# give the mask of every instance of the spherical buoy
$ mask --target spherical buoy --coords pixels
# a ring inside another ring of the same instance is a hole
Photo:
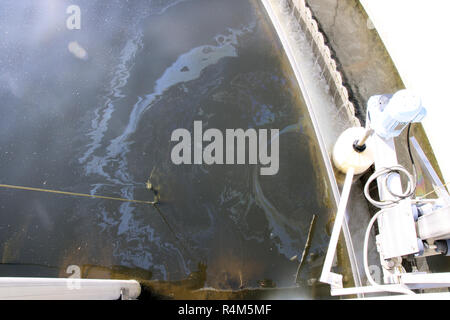
[[[334,147],[332,157],[335,167],[342,172],[346,174],[350,167],[354,167],[354,174],[362,174],[374,163],[374,159],[371,145],[366,141],[367,135],[366,129],[362,127],[353,127],[344,131],[337,140]],[[364,139],[364,144],[359,145],[358,142]]]

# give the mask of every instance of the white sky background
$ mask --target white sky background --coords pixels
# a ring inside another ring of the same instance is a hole
[[[360,0],[382,39],[398,70],[406,87],[417,91],[421,96],[428,113],[423,122],[424,127],[433,149],[446,183],[450,181],[450,43],[450,0]]]

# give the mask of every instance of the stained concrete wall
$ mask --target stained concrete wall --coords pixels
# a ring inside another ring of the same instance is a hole
[[[391,59],[377,33],[360,4],[358,0],[306,0],[306,1],[325,36],[328,44],[332,51],[344,76],[344,81],[350,90],[350,95],[355,104],[358,116],[363,123],[365,119],[366,103],[369,97],[375,94],[394,92],[404,87],[403,82],[396,71]]]
[[[342,74],[344,85],[348,88],[350,101],[355,105],[355,113],[363,126],[365,123],[366,103],[370,96],[383,93],[393,93],[406,87],[375,26],[364,9],[359,0],[306,0],[306,4],[310,7],[314,18],[318,22],[319,28],[323,33]],[[422,124],[417,124],[412,127],[412,133],[417,139],[442,181],[445,181],[435,155]],[[405,132],[396,140],[396,146],[400,163],[408,169],[411,169],[410,161],[407,155],[406,144],[406,134]],[[440,161],[448,160],[444,156]]]

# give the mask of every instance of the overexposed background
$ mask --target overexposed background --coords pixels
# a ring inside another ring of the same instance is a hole
[[[371,20],[368,25],[372,22],[379,34],[395,64],[406,87],[414,90],[420,94],[428,113],[423,122],[424,127],[446,182],[450,181],[450,145],[449,141],[450,135],[450,88],[449,84],[450,66],[449,42],[450,22],[448,15],[450,11],[450,0],[360,0]]]

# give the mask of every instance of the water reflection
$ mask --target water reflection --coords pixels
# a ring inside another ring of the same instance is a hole
[[[128,203],[113,203],[103,200],[77,199],[7,191],[1,193],[0,237],[2,261],[42,264],[61,267],[60,276],[65,276],[66,265],[118,266],[141,269],[151,273],[152,280],[172,283],[186,279],[200,267],[204,285],[216,288],[280,287],[293,285],[297,264],[291,257],[300,254],[305,243],[311,215],[317,214],[319,228],[324,228],[329,209],[323,204],[323,190],[318,190],[312,153],[314,140],[306,109],[298,96],[298,88],[292,74],[284,72],[280,44],[272,41],[274,34],[259,4],[252,1],[232,0],[152,1],[127,3],[120,1],[80,1],[82,28],[74,33],[64,29],[65,19],[54,12],[65,12],[65,1],[58,2],[58,10],[39,15],[46,5],[32,1],[1,3],[2,9],[15,10],[15,15],[1,13],[0,26],[10,34],[1,41],[0,59],[10,63],[0,65],[0,94],[2,98],[0,129],[1,182],[136,199],[152,200],[146,185],[148,177],[162,199],[158,208]],[[172,130],[179,128],[191,129],[195,120],[202,121],[204,128],[235,128],[280,129],[280,170],[275,177],[260,177],[255,165],[217,165],[175,166],[170,160]],[[313,241],[311,251],[321,254],[327,239],[321,235]],[[34,37],[26,34],[28,29],[43,23],[36,32],[45,36]],[[29,16],[28,24],[22,25],[17,21],[20,16]],[[42,22],[49,14],[57,20]]]

